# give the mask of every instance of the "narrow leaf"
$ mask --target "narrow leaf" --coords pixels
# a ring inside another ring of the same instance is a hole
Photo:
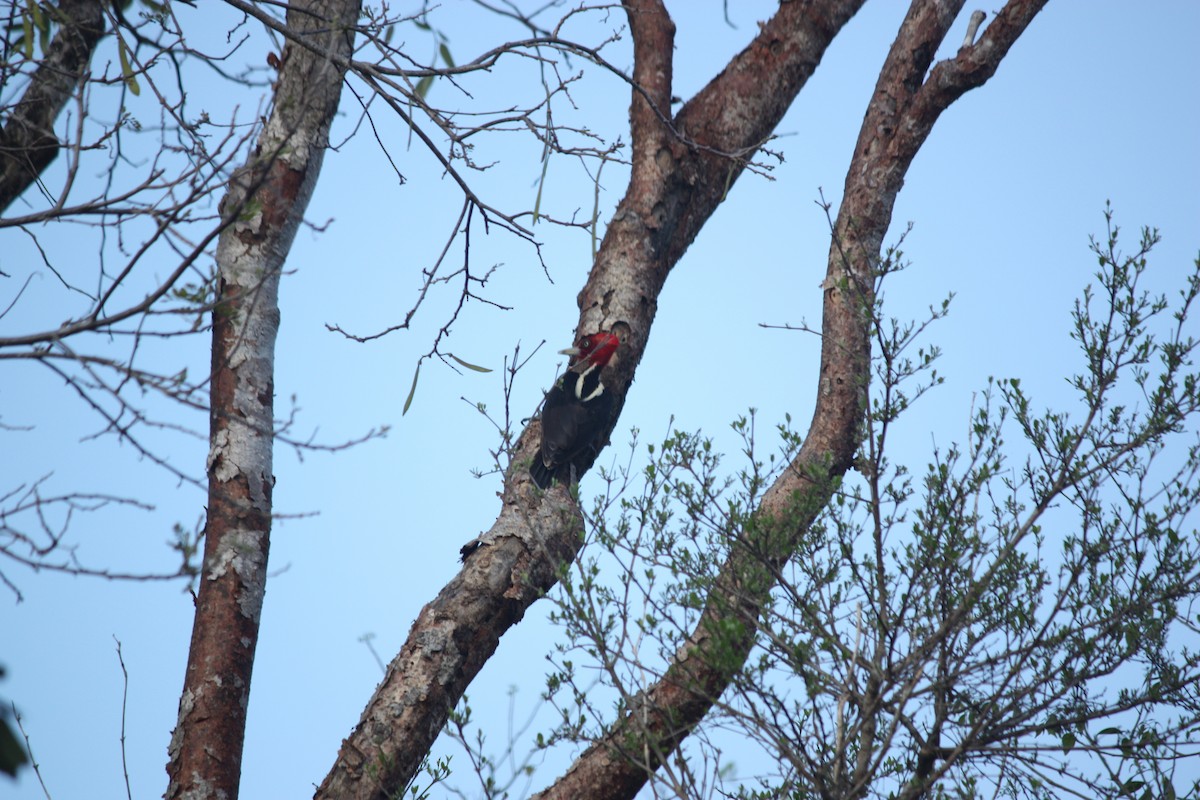
[[[29,0],[29,7],[33,20],[33,24],[40,32],[44,33],[48,30],[49,26],[37,0]]]
[[[420,363],[419,361],[414,374],[411,387],[403,407],[402,416],[406,414],[412,403],[415,393],[419,376]]]
[[[439,51],[444,62],[449,68],[455,68],[456,65],[447,45],[443,40],[439,47]]]
[[[426,76],[421,78],[416,87],[415,93],[419,99],[424,100],[433,82],[433,76]]]
[[[451,353],[449,356],[451,358],[460,365],[471,370],[484,373],[489,373],[494,370],[469,363]]]
[[[117,38],[119,53],[119,57],[122,69],[124,79],[131,93],[136,96],[140,95],[140,87],[132,68],[126,46],[121,38]]]
[[[22,14],[24,54],[26,59],[31,60],[33,57],[33,48],[34,44],[33,35],[33,24],[31,15],[27,12]]]

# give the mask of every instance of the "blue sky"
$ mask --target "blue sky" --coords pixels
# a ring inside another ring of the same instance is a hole
[[[419,312],[414,329],[364,346],[327,331],[327,322],[364,334],[398,322],[415,298],[420,271],[440,251],[460,203],[451,182],[382,108],[375,119],[407,183],[399,185],[374,139],[362,132],[329,155],[307,217],[324,230],[301,229],[283,283],[276,388],[280,412],[297,396],[299,433],[335,443],[387,423],[390,436],[335,455],[277,451],[275,501],[281,514],[317,514],[281,521],[276,530],[251,702],[242,796],[304,796],[321,780],[381,674],[359,637],[368,632],[385,660],[396,652],[417,612],[458,568],[457,549],[495,519],[497,477],[473,478],[470,469],[487,467],[496,436],[470,403],[502,408],[500,366],[519,341],[523,353],[547,343],[517,379],[512,407],[517,419],[529,414],[556,371],[555,351],[570,343],[591,246],[587,234],[538,225],[551,284],[528,246],[501,232],[472,231],[472,264],[500,266],[484,292],[511,312],[469,303],[446,349],[496,371],[485,376],[426,363],[410,412],[400,416],[415,366],[456,297],[444,291]],[[944,350],[945,385],[912,410],[894,456],[923,466],[931,443],[964,438],[973,395],[990,376],[1020,376],[1037,399],[1062,402],[1074,353],[1067,335],[1071,303],[1094,269],[1087,236],[1104,232],[1102,210],[1110,198],[1131,248],[1139,225],[1156,225],[1163,234],[1150,281],[1172,287],[1200,250],[1200,51],[1194,47],[1200,4],[1052,0],[986,86],[967,95],[944,115],[912,167],[896,207],[894,235],[915,224],[903,247],[913,266],[885,286],[888,313],[909,318],[954,292],[952,314],[929,334]],[[812,411],[817,342],[807,335],[760,328],[758,323],[817,322],[828,239],[819,193],[837,203],[857,128],[905,4],[876,0],[847,26],[777,132],[786,159],[768,179],[745,175],[670,276],[642,365],[603,463],[624,462],[629,428],[654,441],[669,428],[701,429],[731,453],[738,449],[727,423],[753,406],[768,425],[789,413],[802,424]],[[129,675],[126,745],[134,796],[159,796],[165,787],[166,744],[175,719],[192,616],[192,601],[178,584],[117,583],[1,568],[26,596],[20,606],[0,590],[7,673],[0,695],[15,700],[54,798],[123,796],[120,744],[122,680],[113,639],[120,640]],[[0,420],[33,431],[3,431],[0,492],[50,472],[54,490],[129,492],[157,506],[153,513],[107,510],[71,521],[80,559],[123,570],[170,569],[170,526],[195,524],[205,497],[108,439],[81,441],[100,424],[57,380],[29,365],[6,366],[0,385]],[[541,657],[556,635],[541,603],[507,637],[468,695],[497,749],[505,737],[509,685],[519,686],[517,717],[533,707],[547,667]],[[677,21],[675,94],[688,97],[749,39],[774,2],[730,3],[728,26],[718,1],[668,3]],[[512,136],[479,143],[478,161],[498,164],[475,177],[477,192],[506,208],[532,207],[540,165],[536,146]],[[576,60],[586,76],[572,89],[577,111],[561,114],[613,140],[625,132],[628,89],[617,80]],[[448,0],[438,21],[458,61],[521,32],[493,20],[481,24],[462,0]],[[544,208],[557,217],[591,214],[594,186],[577,163],[555,158],[548,172]],[[63,296],[43,276],[0,327],[3,334],[61,321]],[[94,267],[95,241],[76,229],[44,231],[54,257],[84,275]],[[464,83],[477,97],[527,96],[536,75],[518,65]],[[0,270],[24,276],[40,262],[19,231],[0,232]],[[254,115],[261,99],[205,84],[195,87],[194,108],[238,104],[242,118]],[[202,476],[206,442],[172,436],[162,441],[180,469]],[[146,356],[203,371],[206,340],[199,338]],[[581,20],[564,34],[592,43],[622,20],[616,12]],[[602,221],[624,192],[625,172],[611,163],[603,173]],[[180,4],[179,17],[219,41],[214,19]],[[357,119],[348,95],[333,139],[348,136]],[[17,799],[43,796],[28,770],[16,785]],[[628,68],[628,42],[612,45],[609,60]],[[243,54],[259,65],[267,45],[255,39]],[[439,82],[433,100],[459,102],[452,88]],[[550,765],[532,781],[538,789],[561,771]],[[433,49],[409,28],[416,53]],[[16,280],[3,279],[6,306]],[[172,266],[165,252],[154,271]],[[202,415],[182,420],[203,429]]]

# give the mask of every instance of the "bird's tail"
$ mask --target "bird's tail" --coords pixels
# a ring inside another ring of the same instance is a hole
[[[555,475],[544,463],[541,458],[535,456],[530,466],[529,471],[532,478],[535,484],[540,489],[544,490],[549,488]]]

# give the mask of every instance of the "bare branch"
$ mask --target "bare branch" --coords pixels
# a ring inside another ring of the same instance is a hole
[[[0,214],[35,181],[58,154],[61,144],[53,129],[55,121],[74,93],[82,87],[92,55],[105,31],[103,5],[99,0],[60,0],[56,7],[46,7],[60,27],[43,59],[30,76],[24,95],[11,111],[0,134]]]
[[[835,35],[861,3],[841,2],[825,15],[806,14],[799,3],[786,3],[741,56],[737,69],[731,67],[700,95],[712,119],[701,125],[704,137],[687,125],[675,124],[707,147],[693,152],[673,136],[659,113],[670,105],[670,21],[659,2],[631,2],[626,6],[635,34],[635,130],[632,181],[608,228],[589,279],[580,296],[579,332],[613,330],[623,341],[604,381],[621,403],[645,348],[659,293],[667,275],[744,165],[713,154],[713,142],[724,152],[752,153],[777,123]],[[520,619],[527,607],[557,581],[559,567],[575,557],[582,525],[577,505],[563,488],[537,493],[524,470],[540,442],[540,422],[533,422],[516,441],[499,519],[481,539],[487,545],[468,558],[464,568],[423,611],[317,794],[317,798],[381,798],[408,783],[463,690],[493,652],[503,631]],[[720,91],[747,91],[747,100],[735,104],[719,102]],[[787,89],[781,97],[753,84],[756,80]],[[685,106],[679,119],[692,119],[699,99]],[[783,49],[780,60],[765,61],[763,53]]]
[[[822,332],[822,372],[813,419],[798,456],[764,496],[752,529],[742,531],[709,596],[702,617],[678,651],[662,679],[631,702],[625,714],[579,758],[568,772],[539,798],[625,798],[633,796],[717,700],[754,645],[758,620],[782,569],[829,498],[837,479],[850,467],[860,439],[870,365],[869,333],[874,302],[874,281],[882,240],[891,220],[891,209],[907,168],[941,110],[964,91],[987,80],[1008,46],[991,51],[993,60],[976,72],[975,82],[938,95],[940,106],[929,105],[924,118],[911,120],[905,93],[924,79],[933,53],[957,12],[956,4],[915,2],[894,43],[867,114],[849,171],[828,262]],[[1006,8],[1000,18],[1020,20],[1006,29],[1010,46],[1042,3],[1032,3],[1024,16]],[[877,751],[872,730],[858,732],[858,750],[866,759]],[[716,114],[719,97],[708,89],[702,93]],[[877,702],[870,685],[864,689],[864,704]],[[860,765],[850,782],[864,774]],[[898,112],[904,119],[885,119]],[[892,138],[904,140],[900,149]]]

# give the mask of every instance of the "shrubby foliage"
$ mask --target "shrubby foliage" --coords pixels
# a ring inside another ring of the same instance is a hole
[[[732,645],[715,651],[733,678],[681,757],[664,765],[653,778],[665,795],[709,797],[716,788],[747,798],[888,797],[1172,797],[1199,790],[1174,780],[1179,759],[1196,753],[1200,714],[1197,598],[1200,593],[1200,538],[1194,528],[1200,451],[1197,440],[1196,341],[1185,332],[1200,285],[1200,260],[1171,300],[1143,289],[1156,231],[1146,229],[1134,253],[1122,254],[1110,210],[1106,237],[1091,244],[1099,269],[1071,312],[1080,358],[1071,407],[1043,408],[1017,378],[994,378],[982,389],[967,441],[933,449],[923,470],[893,461],[889,439],[911,402],[941,382],[935,368],[939,350],[917,343],[928,324],[947,313],[949,300],[919,324],[903,324],[874,309],[874,368],[857,466],[784,565],[753,544],[788,528],[788,520],[756,516],[764,487],[790,462],[801,441],[788,424],[778,427],[777,453],[762,454],[754,412],[732,424],[745,446],[732,468],[703,435],[676,431],[647,448],[650,462],[639,476],[609,476],[610,493],[596,502],[587,549],[554,595],[564,636],[549,687],[562,704],[559,737],[590,741],[614,715],[638,710],[672,661],[688,652],[699,625]],[[732,558],[760,559],[726,605],[716,617],[703,613]],[[750,741],[773,768],[738,782],[724,752],[734,740],[740,762]],[[735,643],[751,631],[754,650],[743,662]],[[879,269],[879,279],[896,268],[900,253],[892,250]],[[630,750],[623,757],[650,762],[647,753]]]

